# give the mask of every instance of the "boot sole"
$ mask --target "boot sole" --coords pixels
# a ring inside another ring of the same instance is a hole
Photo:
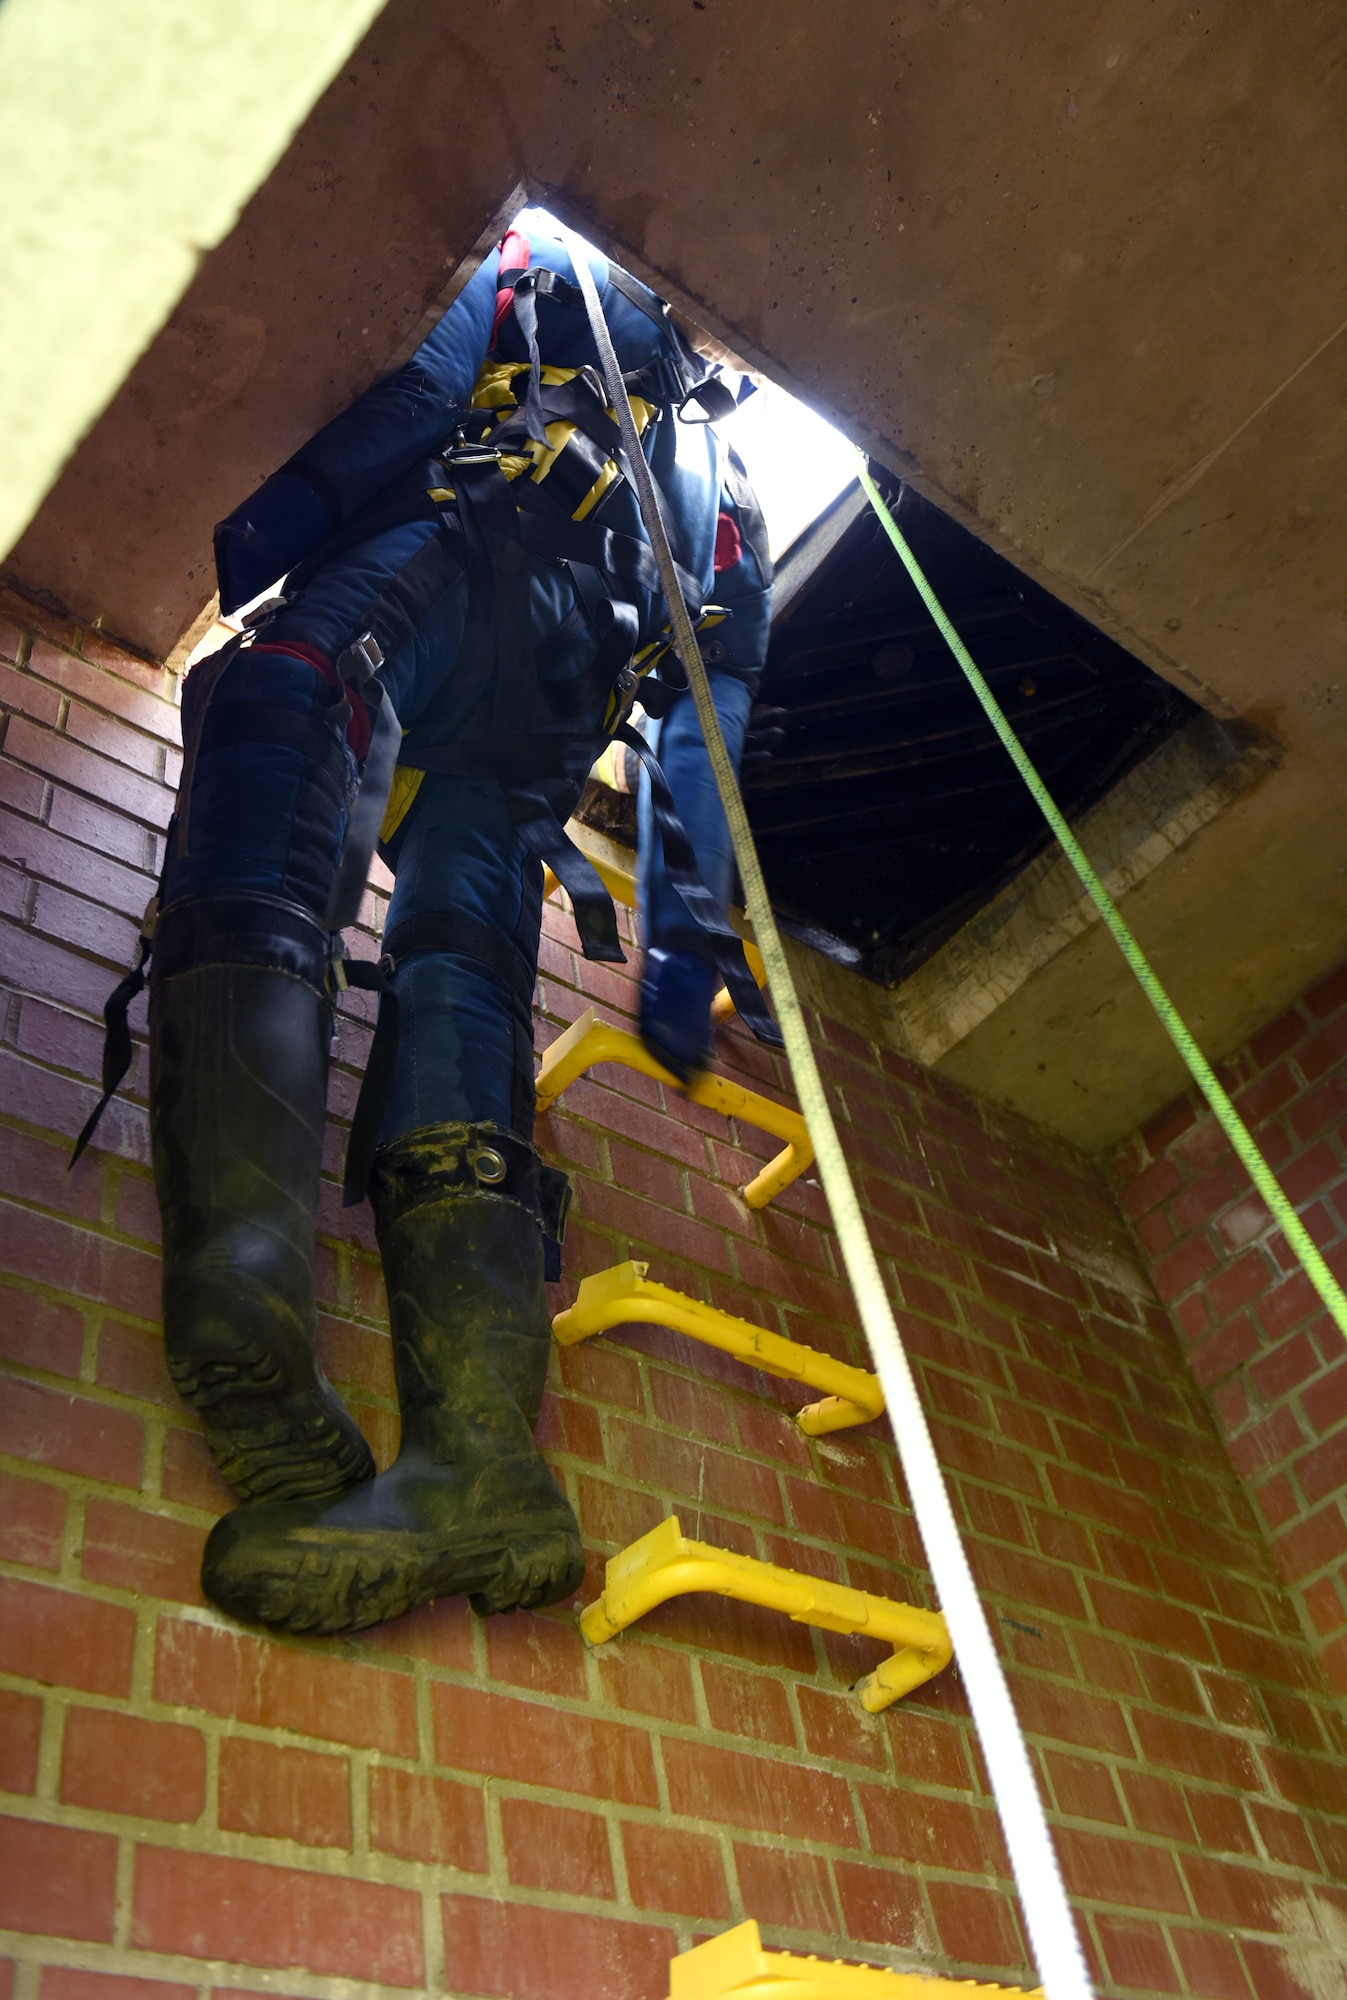
[[[196,1362],[180,1354],[168,1356],[169,1373],[178,1391],[202,1418],[211,1455],[231,1490],[243,1502],[331,1499],[375,1475],[375,1465],[367,1444],[325,1379],[303,1389],[288,1385],[283,1368],[260,1343],[240,1339],[234,1356]]]
[[[373,1534],[345,1544],[333,1536],[306,1547],[300,1538],[258,1549],[250,1563],[246,1545],[253,1537],[246,1522],[233,1531],[230,1515],[213,1530],[203,1558],[202,1583],[209,1598],[233,1617],[288,1632],[327,1635],[355,1631],[396,1618],[441,1597],[467,1595],[474,1611],[483,1616],[553,1604],[579,1587],[583,1577],[583,1555],[573,1526],[521,1536],[516,1526],[457,1540],[452,1551],[442,1546],[396,1553],[396,1537]],[[241,1535],[243,1562],[231,1561],[230,1541]]]

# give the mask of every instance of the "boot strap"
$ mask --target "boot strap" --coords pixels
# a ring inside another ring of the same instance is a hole
[[[135,965],[112,992],[104,1006],[105,1033],[100,1096],[77,1139],[68,1167],[74,1167],[93,1137],[107,1107],[131,1066],[133,1052],[127,1016],[130,1007],[149,980],[159,990],[166,979],[204,965],[258,966],[294,975],[326,998],[329,940],[308,911],[279,899],[259,895],[207,896],[183,899],[160,911],[157,892],[142,918]]]
[[[560,1246],[572,1192],[569,1175],[544,1163],[531,1145],[501,1125],[443,1123],[414,1129],[379,1150],[374,1157],[371,1192],[378,1228],[384,1230],[416,1207],[449,1199],[491,1197],[508,1199],[527,1209],[537,1220],[547,1243]]]
[[[176,902],[160,912],[154,933],[154,983],[158,985],[177,974],[207,965],[258,966],[289,973],[313,987],[320,996],[327,997],[327,971],[330,948],[329,937],[312,913],[280,899],[249,894],[193,897]]]

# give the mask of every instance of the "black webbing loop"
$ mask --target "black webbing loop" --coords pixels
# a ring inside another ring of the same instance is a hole
[[[533,856],[551,868],[571,899],[574,921],[585,959],[600,962],[625,963],[612,900],[591,864],[567,836],[555,810],[538,785],[509,787],[506,794],[508,806],[519,834]]]
[[[152,901],[142,922],[135,965],[113,990],[103,1008],[105,1031],[101,1076],[102,1094],[80,1132],[68,1165],[68,1170],[76,1164],[90,1141],[108,1105],[130,1068],[133,1052],[128,1020],[129,1007],[146,985],[145,969],[152,947],[152,932],[157,899]]]
[[[685,395],[679,404],[677,414],[680,422],[703,425],[719,421],[732,415],[738,406],[738,399],[732,390],[716,375],[710,375]],[[695,406],[699,407],[702,414],[693,416],[687,413]]]
[[[528,349],[529,369],[525,406],[525,418],[528,437],[543,445],[547,444],[546,429],[540,397],[541,367],[538,339],[536,295],[538,272],[526,272],[514,286],[514,312]]]
[[[384,957],[377,963],[347,959],[334,960],[335,984],[375,992],[380,996],[374,1035],[351,1124],[343,1176],[343,1206],[356,1206],[365,1199],[396,1063],[400,1037],[400,1012],[398,998],[392,986],[392,964]]]
[[[650,782],[652,814],[659,836],[668,877],[694,921],[707,936],[715,963],[732,997],[737,1013],[759,1042],[774,1048],[784,1047],[780,1029],[767,1010],[745,958],[742,941],[730,927],[715,896],[705,885],[690,841],[675,808],[667,782],[651,748],[637,732],[624,724],[614,732],[618,739],[638,753]]]
[[[502,735],[514,732],[532,699],[535,667],[532,628],[531,575],[516,502],[495,453],[449,456],[461,522],[468,545],[472,590],[469,617],[473,639],[487,639],[482,651],[496,665],[487,734]],[[494,648],[480,626],[480,585],[489,578],[492,588],[490,608]],[[469,633],[465,630],[463,652],[469,654]]]

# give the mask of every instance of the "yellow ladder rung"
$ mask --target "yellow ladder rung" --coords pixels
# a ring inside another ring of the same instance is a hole
[[[827,1392],[822,1399],[798,1411],[796,1421],[808,1435],[818,1435],[872,1421],[884,1410],[883,1394],[876,1376],[646,1278],[648,1263],[629,1261],[583,1279],[575,1303],[552,1320],[552,1332],[559,1345],[571,1345],[628,1321],[660,1324],[716,1348],[765,1373]]]
[[[795,1621],[842,1633],[862,1633],[894,1644],[895,1651],[860,1682],[857,1689],[863,1708],[875,1714],[928,1680],[949,1662],[953,1651],[942,1615],[796,1572],[686,1538],[676,1515],[672,1516],[607,1562],[603,1595],[580,1613],[580,1629],[589,1645],[602,1644],[662,1603],[678,1595],[707,1591],[783,1612]]]
[[[569,1085],[596,1064],[614,1060],[683,1093],[692,1102],[728,1117],[736,1117],[787,1142],[785,1148],[740,1192],[749,1207],[762,1208],[812,1164],[814,1156],[805,1121],[799,1113],[710,1071],[698,1074],[686,1088],[651,1055],[637,1036],[598,1019],[592,1009],[586,1009],[565,1033],[545,1052],[536,1083],[537,1111],[546,1112]]]
[[[1008,1988],[1000,1985],[855,1965],[764,1950],[757,1922],[751,1919],[679,1955],[671,1961],[669,2000],[943,2000],[979,2000],[979,1996],[1017,1996],[1017,2000],[1044,2000],[1043,1988]]]

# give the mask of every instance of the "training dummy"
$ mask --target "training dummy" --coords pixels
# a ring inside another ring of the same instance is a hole
[[[706,1061],[713,990],[728,977],[742,1016],[764,1040],[777,1037],[717,906],[732,888],[733,860],[690,697],[668,644],[667,611],[618,442],[568,247],[525,217],[483,264],[416,355],[321,432],[216,531],[222,607],[228,613],[286,579],[247,635],[194,667],[184,690],[185,769],[149,951],[152,1148],[163,1223],[165,1344],[173,1381],[201,1415],[215,1460],[241,1504],[211,1531],[202,1565],[205,1592],[230,1613],[285,1630],[334,1633],[374,1624],[441,1595],[464,1593],[482,1614],[550,1603],[575,1590],[583,1569],[578,1523],[533,1442],[551,1346],[544,1278],[557,1276],[569,1183],[533,1150],[532,1016],[544,861],[566,885],[586,958],[621,959],[611,902],[563,830],[593,762],[614,735],[650,765],[650,745],[625,722],[635,699],[654,718],[660,762],[642,776],[643,1035],[681,1077]],[[727,414],[733,399],[647,289],[594,253],[589,257],[671,533],[731,756],[739,758],[766,646],[771,577],[761,517],[741,470],[705,418]],[[314,1240],[335,991],[359,983],[379,989],[379,1023],[347,1154],[346,1199],[371,1199],[387,1287],[402,1430],[400,1457],[383,1475],[314,1357]],[[395,878],[378,969],[344,958],[340,932],[354,917],[375,839]]]

